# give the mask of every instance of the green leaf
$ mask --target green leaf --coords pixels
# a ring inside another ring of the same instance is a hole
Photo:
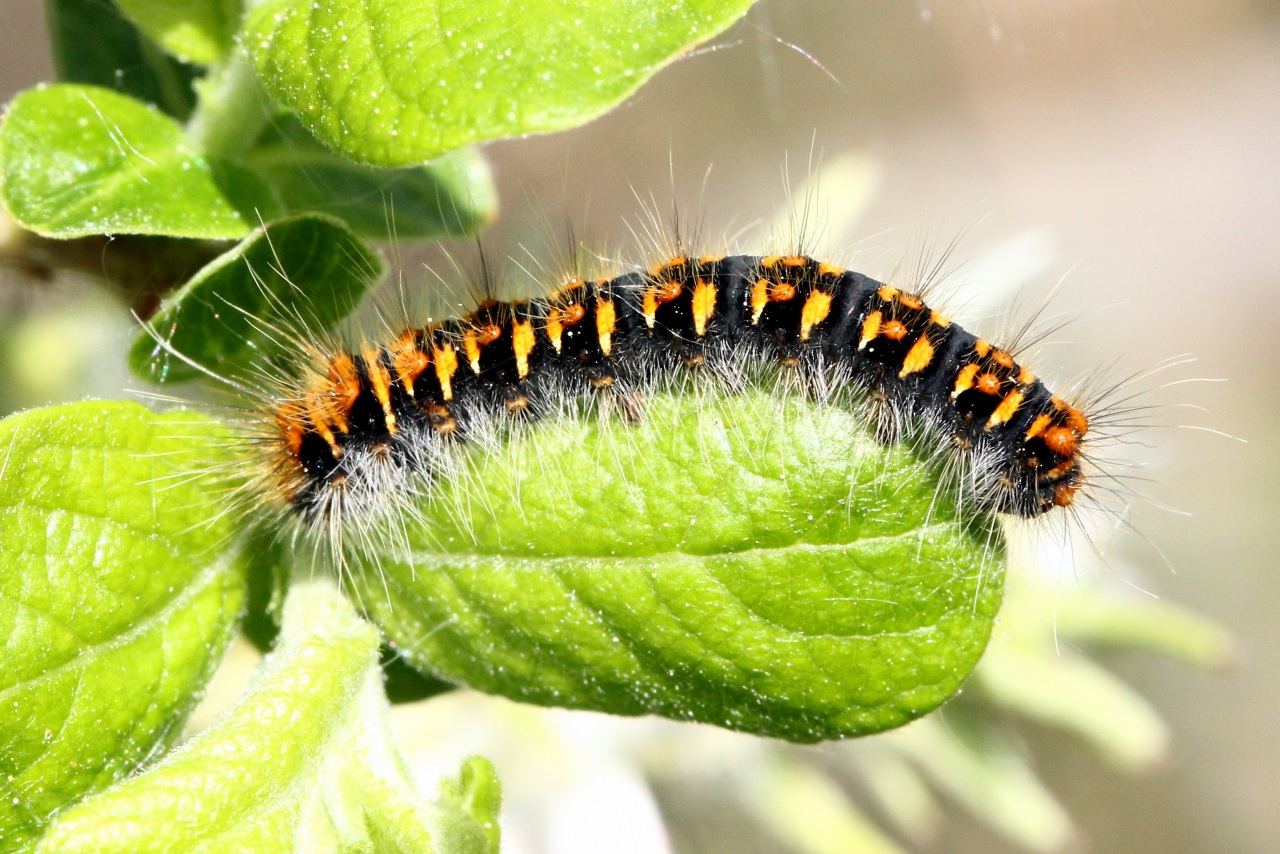
[[[869,434],[864,416],[758,390],[722,399],[705,392],[650,400],[640,426],[595,418],[550,422],[517,434],[500,451],[466,447],[458,475],[442,478],[399,546],[352,556],[352,570],[364,604],[413,663],[446,679],[525,701],[630,714],[652,713],[801,741],[860,735],[898,726],[931,710],[957,692],[987,643],[1001,596],[1003,556],[982,531],[963,524],[923,458],[906,447],[885,448]]]
[[[158,110],[105,88],[59,84],[26,91],[11,101],[0,129],[0,198],[17,223],[40,234],[58,238],[128,233],[207,238],[234,238],[249,232],[247,222],[223,196],[207,163],[188,146],[181,125]]]
[[[131,18],[140,29],[171,53],[183,61],[206,66],[225,57],[231,49],[243,10],[241,0],[115,0],[122,11]]]
[[[168,343],[168,350],[147,333],[140,334],[130,352],[130,364],[136,375],[158,382],[181,382],[199,377],[200,371],[172,356],[170,349],[222,375],[246,376],[245,369],[279,355],[288,342],[280,330],[295,329],[302,318],[311,334],[324,332],[346,317],[383,273],[384,263],[341,222],[326,216],[308,215],[277,221],[266,230],[256,229],[248,238],[198,272],[151,321],[151,328]],[[288,273],[288,281],[278,271]]]
[[[292,587],[286,605],[280,642],[237,705],[207,729],[150,770],[61,814],[38,849],[47,854],[192,851],[212,852],[437,852],[441,854],[479,854],[497,851],[498,786],[491,766],[483,759],[467,760],[458,780],[446,780],[435,803],[422,804],[390,740],[388,715],[377,664],[378,633],[359,618],[330,582],[306,582]]]
[[[194,106],[195,96],[192,86],[195,70],[165,54],[129,22],[109,0],[48,0],[45,5],[58,77],[64,82],[101,86],[155,105],[179,120],[185,120]]]
[[[128,774],[172,743],[231,638],[243,598],[243,580],[232,568],[226,549],[234,531],[220,512],[221,492],[183,473],[210,465],[226,430],[189,412],[158,416],[133,403],[87,402],[21,413],[0,422],[0,634],[4,667],[0,669],[0,839],[17,843],[33,839],[57,809]]]
[[[249,155],[246,162],[272,187],[290,212],[318,211],[340,217],[362,238],[387,240],[391,235],[408,239],[470,234],[488,223],[495,214],[497,201],[488,162],[476,149],[461,149],[420,167],[392,170],[356,165],[323,147],[295,120],[281,121]]]
[[[668,62],[729,26],[751,5],[750,0],[606,0],[568,4],[555,0],[526,0],[518,5],[502,0],[334,0],[323,5],[306,0],[268,0],[247,15],[243,40],[270,93],[291,108],[319,140],[357,161],[389,166],[416,164],[468,144],[503,137],[565,129],[585,123],[617,105]]]

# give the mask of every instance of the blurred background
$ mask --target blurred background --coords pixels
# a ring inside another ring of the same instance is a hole
[[[856,228],[845,232],[841,216],[823,241],[873,275],[890,276],[905,258],[959,240],[949,264],[968,295],[1030,277],[1019,303],[1071,315],[1035,364],[1042,375],[1069,379],[1099,365],[1129,376],[1188,352],[1198,360],[1138,385],[1197,379],[1152,394],[1162,406],[1137,452],[1145,468],[1130,521],[1141,536],[1119,536],[1106,548],[1138,587],[1207,615],[1233,632],[1238,649],[1230,666],[1206,673],[1146,653],[1111,654],[1102,661],[1149,700],[1171,727],[1167,750],[1138,773],[1113,769],[1071,736],[1024,723],[1015,736],[1033,748],[1034,768],[1076,821],[1066,847],[1101,852],[1270,852],[1280,850],[1280,580],[1275,556],[1280,552],[1280,253],[1280,3],[1247,0],[762,0],[743,23],[661,73],[623,106],[581,130],[488,145],[502,211],[487,243],[501,253],[538,238],[537,220],[570,220],[600,245],[634,256],[639,196],[666,208],[673,196],[712,239],[757,231],[789,203],[782,172],[803,185],[815,153],[857,186]],[[729,793],[764,746],[728,733],[682,742],[691,726],[535,711],[462,693],[395,711],[411,760],[447,763],[472,752],[489,752],[503,773],[511,851],[822,851],[783,829],[747,831],[733,816],[786,790]],[[14,270],[0,270],[0,360],[9,379],[0,402],[5,410],[91,395],[119,398],[134,384],[106,353],[128,346],[133,322],[109,296],[69,280],[33,289]],[[0,22],[0,99],[53,76],[39,0],[5,0]],[[1024,851],[956,808],[945,822],[907,842],[922,852]],[[709,772],[701,779],[662,775],[663,751],[697,755]],[[799,752],[821,766],[843,748],[829,745]],[[1002,323],[978,310],[976,326],[994,335]],[[1069,571],[1058,586],[1080,583]]]

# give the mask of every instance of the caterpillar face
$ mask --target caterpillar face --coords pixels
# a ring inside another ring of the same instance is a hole
[[[1057,396],[1007,352],[955,325],[916,296],[854,272],[802,256],[734,256],[719,258],[673,258],[647,272],[588,282],[574,279],[546,298],[505,303],[487,301],[467,316],[426,328],[404,330],[394,341],[331,357],[298,397],[278,403],[273,414],[279,433],[276,465],[281,493],[297,512],[314,522],[350,496],[369,496],[387,485],[364,480],[432,478],[430,449],[440,443],[466,441],[479,416],[535,420],[573,397],[625,395],[631,400],[673,373],[708,367],[723,375],[755,363],[780,362],[803,371],[832,366],[879,405],[890,407],[973,463],[973,495],[979,509],[1031,517],[1072,503],[1083,484],[1082,453],[1090,423],[1086,415]]]

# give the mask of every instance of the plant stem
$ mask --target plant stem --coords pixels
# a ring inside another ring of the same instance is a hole
[[[238,159],[248,151],[272,116],[272,107],[257,79],[255,72],[244,53],[236,51],[225,64],[212,69],[206,78],[197,85],[198,103],[187,126],[188,139],[208,158]]]

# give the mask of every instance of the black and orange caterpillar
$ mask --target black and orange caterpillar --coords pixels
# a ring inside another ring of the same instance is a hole
[[[431,447],[467,439],[478,419],[490,416],[533,419],[563,404],[565,396],[613,395],[630,412],[656,379],[686,370],[712,370],[725,374],[772,361],[804,371],[830,370],[907,423],[922,424],[973,463],[977,509],[1031,517],[1072,504],[1085,479],[1083,450],[1090,422],[1084,413],[1050,390],[1009,353],[955,325],[915,295],[855,272],[805,257],[736,255],[725,257],[675,257],[650,270],[590,281],[573,278],[546,298],[509,302],[486,301],[465,317],[403,332],[393,341],[324,356],[311,378],[300,380],[295,394],[268,407],[279,434],[272,469],[280,493],[304,519],[320,523],[367,485],[371,460],[384,471],[412,471],[431,465]]]

